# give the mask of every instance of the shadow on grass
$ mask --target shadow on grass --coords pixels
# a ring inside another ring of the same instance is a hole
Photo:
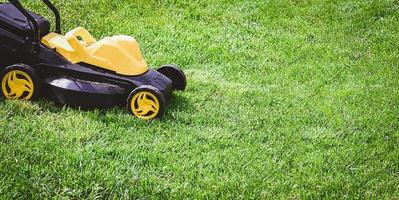
[[[171,98],[170,105],[169,103],[168,107],[166,111],[166,116],[168,112],[169,111],[178,112],[187,111],[192,109],[192,104],[186,97],[179,95],[173,94]]]
[[[73,114],[79,113],[84,115],[94,121],[99,121],[107,125],[117,123],[121,124],[140,123],[152,123],[153,121],[147,121],[141,120],[131,115],[127,109],[125,105],[117,105],[113,107],[109,108],[86,108],[75,106],[65,105],[57,103],[50,99],[46,97],[41,98],[33,102],[15,101],[6,102],[6,100],[2,97],[0,97],[0,105],[5,105],[5,109],[12,109],[13,115],[30,115],[34,114],[39,115],[48,113],[57,114],[62,114],[66,112]],[[171,97],[170,102],[166,109],[165,114],[162,118],[154,121],[160,122],[167,122],[171,120],[175,120],[174,116],[182,112],[191,112],[193,108],[192,103],[184,96],[173,93]]]

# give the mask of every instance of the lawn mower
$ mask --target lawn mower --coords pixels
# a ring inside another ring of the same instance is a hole
[[[35,100],[39,97],[48,97],[52,99],[58,104],[84,108],[107,108],[127,103],[127,108],[134,116],[146,120],[162,117],[171,98],[172,90],[186,90],[186,77],[182,70],[175,65],[164,65],[155,70],[148,67],[137,42],[133,37],[122,35],[106,37],[98,41],[84,28],[79,27],[63,35],[61,33],[61,19],[58,9],[48,0],[41,1],[51,10],[55,17],[55,29],[50,32],[50,24],[48,20],[41,16],[25,9],[18,0],[11,0],[0,4],[0,69],[1,95],[7,99]]]

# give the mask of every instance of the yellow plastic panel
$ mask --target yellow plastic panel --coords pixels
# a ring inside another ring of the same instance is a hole
[[[140,50],[139,44],[137,42],[133,37],[120,35],[120,36],[107,37],[97,42],[86,29],[80,27],[71,31],[64,36],[54,33],[49,34],[42,39],[42,43],[49,48],[55,48],[58,53],[59,53],[68,60],[73,63],[83,62],[124,75],[140,75],[148,71],[148,67]]]

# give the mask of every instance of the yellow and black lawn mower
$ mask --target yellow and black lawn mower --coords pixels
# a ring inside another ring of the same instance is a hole
[[[33,100],[41,96],[48,97],[58,103],[85,108],[106,108],[118,105],[123,105],[127,100],[127,107],[132,114],[142,119],[152,119],[161,117],[164,113],[170,98],[172,90],[184,90],[186,86],[186,75],[175,65],[165,65],[155,70],[149,68],[144,59],[138,43],[133,37],[122,35],[107,37],[97,41],[86,29],[79,27],[63,35],[61,33],[61,20],[59,12],[49,0],[41,0],[55,14],[55,30],[50,32],[50,22],[43,17],[25,9],[18,0],[9,0],[9,3],[0,3],[0,70],[1,92],[2,96],[8,99],[16,99]]]

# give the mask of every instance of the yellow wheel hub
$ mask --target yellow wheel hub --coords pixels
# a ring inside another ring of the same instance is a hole
[[[160,110],[160,105],[158,100],[155,95],[149,92],[143,91],[134,95],[131,101],[131,109],[135,116],[139,118],[147,120],[152,119],[156,117]]]
[[[31,78],[28,74],[23,71],[17,70],[12,70],[5,75],[2,80],[1,87],[3,93],[6,98],[11,99],[21,99],[30,100],[32,97],[34,90],[34,86],[33,82]]]

